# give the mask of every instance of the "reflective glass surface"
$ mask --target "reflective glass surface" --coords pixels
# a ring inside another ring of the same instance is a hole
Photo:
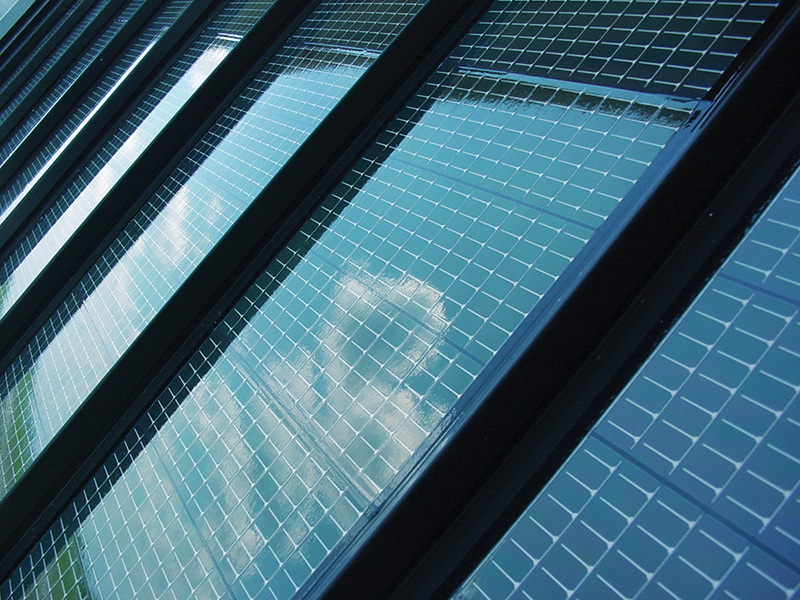
[[[24,57],[20,59],[14,70],[9,77],[0,83],[0,94],[4,91],[12,81],[14,81],[22,70],[28,65],[33,58],[53,37],[58,32],[60,27],[65,23],[78,7],[80,3],[74,2],[69,6],[58,20],[42,37],[33,50]]]
[[[93,87],[88,90],[84,97],[69,113],[41,149],[26,162],[0,196],[0,222],[4,219],[23,190],[27,190],[64,150],[69,143],[80,131],[130,73],[158,39],[162,37],[190,3],[189,0],[174,0],[161,11],[134,40],[122,56]],[[67,89],[69,85],[89,63],[90,53],[86,53],[81,60],[38,105],[4,145],[11,153]]]
[[[523,34],[495,36],[526,4],[501,1],[420,90],[318,208],[184,367],[0,591],[16,599],[65,590],[84,598],[171,597],[289,598],[303,595],[318,573],[334,565],[339,552],[376,515],[420,458],[457,418],[477,375],[496,364],[511,334],[536,320],[570,266],[586,259],[585,247],[608,230],[628,191],[694,110],[696,102],[643,92],[538,76],[499,62],[477,68],[467,60],[484,44],[501,51]],[[164,225],[177,229],[191,223],[180,211],[194,210],[191,187]],[[135,285],[154,285],[155,271],[173,273],[171,254],[164,250],[165,259],[140,275]],[[4,403],[25,424],[31,402]],[[362,63],[350,62],[325,73],[338,81]],[[335,38],[340,28],[321,20],[316,35]],[[220,182],[226,198],[245,197],[251,192]],[[357,22],[362,11],[342,11],[336,23]],[[287,107],[302,110],[304,97],[287,93]],[[205,207],[234,211],[209,193]],[[275,153],[248,139],[247,146],[269,158]],[[558,3],[567,19],[572,3]],[[213,173],[224,171],[222,158]],[[380,10],[396,9],[381,1]]]
[[[18,146],[115,36],[123,26],[136,12],[144,0],[136,0],[128,4],[109,24],[96,39],[27,115],[0,147],[0,160],[5,160]],[[189,0],[180,0],[173,3],[172,7],[160,15],[158,22],[151,25],[152,29],[143,32],[142,38],[149,38],[144,42],[148,45],[162,35],[166,30],[189,4]]]
[[[23,462],[14,461],[12,470],[3,473],[3,487],[6,491],[59,428],[234,221],[373,60],[376,54],[316,44],[315,29],[341,10],[336,4],[323,3],[203,138],[95,264],[0,379],[4,405],[19,402],[32,405],[30,417],[14,423],[14,430],[2,438],[3,452],[12,455],[25,448]],[[340,41],[357,44],[360,37],[374,33],[356,26],[340,33]],[[403,25],[402,18],[381,33],[384,46]],[[404,4],[401,12],[408,21],[417,6]]]
[[[508,70],[513,72],[693,98],[702,98],[777,5],[774,0],[716,0],[620,2],[616,1],[560,2],[541,0],[522,2],[506,0],[495,5],[498,17],[484,28],[473,32],[474,42],[458,58],[472,67]]]
[[[0,195],[0,224],[6,218],[50,166],[66,149],[69,144],[87,124],[95,113],[109,100],[114,92],[132,72],[157,41],[161,38],[189,4],[189,0],[175,0],[164,8],[134,40],[126,52],[85,96],[83,100],[65,117],[65,121],[49,138],[40,150],[24,164]],[[9,148],[9,153],[21,142],[25,134],[34,127],[93,58],[92,53],[86,53],[78,63],[37,107],[4,146]],[[134,12],[130,6],[124,12]],[[108,29],[103,37],[109,37]]]
[[[454,598],[487,600],[537,598],[729,598],[759,600],[796,598],[800,591],[800,291],[800,172],[794,175],[712,279],[565,464]]]
[[[99,0],[87,13],[53,51],[44,62],[16,93],[11,100],[7,102],[0,113],[0,122],[5,120],[11,113],[34,89],[38,83],[48,72],[52,70],[57,61],[61,58],[109,2],[111,0]],[[5,160],[10,151],[5,144],[0,149],[0,160]],[[111,24],[112,37],[123,24],[118,22]],[[133,0],[133,4],[139,7],[143,0]],[[108,43],[110,37],[101,41],[101,47]]]
[[[78,173],[50,209],[46,211],[7,255],[0,268],[0,316],[5,314],[61,247],[180,109],[270,5],[273,1],[249,2],[237,0],[229,3],[216,20],[207,28],[123,123],[119,124],[115,133],[95,154],[86,167]],[[32,179],[26,183],[21,175],[13,189],[21,188],[6,214],[24,197],[47,167],[51,156],[37,172],[36,165],[23,172],[23,176],[32,175]],[[118,74],[117,83],[127,76],[153,44],[152,39],[131,64],[118,66],[108,79]],[[59,152],[68,146],[68,138],[60,148],[51,142],[50,149]],[[99,101],[104,102],[113,92],[113,85]],[[90,110],[77,127],[91,119]],[[132,50],[140,49],[138,43]]]

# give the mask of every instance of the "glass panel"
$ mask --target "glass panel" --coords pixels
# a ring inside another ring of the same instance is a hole
[[[134,41],[131,46],[80,104],[65,117],[66,123],[52,135],[42,150],[19,169],[12,183],[7,186],[0,198],[0,224],[8,216],[49,167],[66,149],[69,144],[117,89],[181,14],[189,4],[189,0],[176,0],[161,11]],[[9,155],[46,113],[90,62],[91,53],[87,53],[80,62],[38,106],[5,146],[10,148]],[[133,12],[130,6],[125,12]],[[103,37],[108,37],[109,31]]]
[[[796,597],[800,592],[800,274],[800,172],[796,173],[602,418],[537,498],[455,596],[460,599],[561,598],[737,598],[743,600]]]
[[[319,45],[313,32],[339,11],[337,4],[323,3],[202,139],[96,263],[3,375],[0,384],[4,400],[23,396],[32,406],[32,418],[1,442],[26,448],[27,461],[34,457],[59,428],[246,207],[376,57],[374,53]],[[362,34],[373,38],[373,31],[355,28],[341,33],[339,39],[356,47]],[[380,35],[385,46],[404,23],[400,19]],[[7,490],[23,471],[3,472],[3,490]],[[418,6],[406,4],[401,9],[407,21]]]
[[[231,348],[270,395],[295,408],[298,417],[369,499],[375,498],[455,406],[460,396],[547,292],[689,113],[662,99],[637,96],[626,100],[585,91],[450,71],[439,71],[375,147],[328,199],[263,276],[252,296],[237,312],[254,315]]]
[[[0,114],[0,122],[5,120],[11,113],[32,91],[43,77],[53,68],[55,64],[74,43],[103,9],[108,5],[110,0],[100,0],[93,7],[70,32],[68,36],[62,41],[33,75],[27,80],[25,84],[3,108]],[[11,151],[5,150],[5,144],[0,152],[0,159],[4,160]],[[140,6],[143,0],[134,0],[135,6]],[[112,25],[112,29],[118,29],[122,25],[118,23]],[[105,40],[102,45],[106,44],[109,40]]]
[[[75,176],[62,194],[10,252],[0,268],[0,316],[4,315],[113,186],[148,147],[158,134],[239,41],[272,4],[272,0],[263,0],[259,2],[231,1],[216,20],[209,25],[148,95],[90,160],[88,165]],[[18,178],[19,192],[7,214],[22,200],[48,166],[46,162],[37,173],[35,165],[25,173],[35,177],[23,187]],[[135,63],[127,66],[117,82],[121,81],[135,67]],[[154,42],[150,43],[136,59],[141,59]],[[105,101],[114,92],[112,87],[100,101]],[[68,139],[57,151],[68,148]],[[84,123],[92,117],[90,113],[84,117]]]
[[[457,417],[471,382],[496,356],[514,330],[537,319],[541,300],[573,264],[586,258],[585,246],[603,232],[631,187],[697,104],[651,94],[536,77],[499,65],[478,71],[462,60],[477,43],[508,44],[515,38],[472,35],[420,90],[204,343],[0,592],[27,599],[54,590],[77,589],[97,597],[191,595],[197,588],[220,597],[286,599],[302,594],[374,516],[416,462]],[[499,13],[494,12],[474,29],[491,32]],[[31,404],[19,403],[17,422],[23,422]],[[503,10],[517,10],[524,4],[502,2]],[[176,228],[187,222],[173,217]]]
[[[53,37],[79,6],[79,2],[73,2],[65,11],[56,23],[45,34],[33,50],[20,60],[15,69],[5,81],[0,82],[0,94],[4,91],[11,82],[15,80],[20,72],[29,64],[32,59]]]
[[[42,99],[37,104],[0,147],[0,160],[5,160],[19,145],[78,78],[89,66],[114,37],[128,20],[134,15],[144,0],[129,3],[98,37]],[[180,15],[189,4],[189,0],[178,0],[174,2],[155,19],[140,37],[144,45],[148,46],[163,35],[166,30]]]
[[[702,98],[777,5],[775,0],[718,0],[610,2],[559,2],[544,0],[523,2],[504,0],[491,9],[497,16],[483,29],[476,29],[472,35],[474,42],[464,46],[458,57],[465,64],[478,69],[507,70],[513,72],[692,98]]]

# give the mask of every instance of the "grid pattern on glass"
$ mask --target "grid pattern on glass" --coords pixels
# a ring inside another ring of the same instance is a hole
[[[467,38],[454,59],[473,68],[506,71],[692,98],[703,97],[778,3],[773,0],[727,0],[620,2],[615,1],[571,2],[540,0],[525,2],[502,0],[491,9],[492,19],[488,19]]]
[[[8,116],[31,92],[45,75],[50,72],[57,61],[73,44],[109,2],[111,0],[99,0],[94,6],[72,30],[69,34],[48,57],[42,65],[26,82],[22,87],[4,107],[0,113],[0,121],[5,120]]]
[[[157,40],[161,38],[189,4],[189,0],[174,0],[159,13],[141,34],[137,36],[123,56],[111,66],[103,77],[65,117],[62,122],[41,146],[39,150],[18,169],[10,183],[7,184],[0,195],[0,222],[16,206],[15,202],[31,188],[85,126],[97,111],[106,103],[119,85],[129,76],[140,60],[150,51]]]
[[[596,598],[737,598],[743,600],[790,599],[800,593],[800,271],[800,173],[796,173],[581,445],[455,597],[480,599],[589,597]]]
[[[9,77],[0,83],[0,94],[4,91],[11,82],[15,80],[20,72],[29,64],[32,59],[53,37],[65,21],[66,22],[79,6],[78,2],[73,2],[65,11],[54,26],[50,28],[47,32],[41,39],[33,50],[20,60],[16,67]]]
[[[108,44],[125,24],[143,4],[144,0],[134,0],[127,5],[108,25],[98,36],[94,41],[62,76],[59,80],[28,114],[25,118],[5,140],[0,147],[0,161],[5,160],[18,146]],[[171,24],[179,16],[180,12],[176,12],[171,18],[162,19],[162,27]],[[188,4],[188,0],[184,0],[181,4],[180,11]]]
[[[164,35],[189,4],[189,0],[174,0],[166,6],[134,40],[122,56],[107,71],[103,78],[85,94],[83,99],[65,116],[62,122],[48,137],[37,152],[18,169],[10,183],[5,186],[0,197],[0,222],[13,209],[16,200],[27,192],[50,166],[99,109],[106,103],[119,85],[130,75],[137,65],[152,48],[156,41]]]
[[[0,315],[5,314],[87,216],[208,76],[221,62],[240,37],[248,32],[257,20],[272,5],[272,0],[265,0],[260,3],[232,1],[199,37],[126,120],[119,125],[109,140],[99,149],[86,167],[76,175],[63,193],[14,248],[0,267]],[[12,191],[17,203],[30,183],[18,180]]]
[[[195,147],[153,197],[122,232],[0,378],[4,399],[24,398],[24,403],[32,403],[35,416],[2,438],[2,445],[17,445],[33,453],[50,439],[87,395],[263,187],[373,60],[372,56],[335,48],[310,49],[294,35]],[[2,475],[5,490],[25,471],[24,459]],[[309,18],[311,28],[316,24],[316,15],[327,16],[328,6],[323,2]],[[5,453],[23,455],[21,450],[3,449]],[[413,15],[413,8],[407,8],[408,19]],[[19,439],[30,435],[36,441]]]
[[[308,485],[280,484],[271,466],[265,487],[245,467],[274,424],[254,430],[250,424],[266,405],[285,427],[302,434],[335,471],[362,507],[398,471],[482,367],[534,305],[687,116],[690,105],[620,91],[445,70],[436,75],[239,303],[172,385],[175,401],[202,395],[218,421],[191,428],[162,399],[141,421],[143,439],[156,430],[175,429],[163,451],[179,468],[190,498],[197,498],[196,523],[238,598],[256,598],[270,582],[287,580],[275,570],[277,551],[262,552],[263,530],[249,528],[251,497],[283,493],[275,509],[269,508],[267,531],[273,531],[277,510],[287,515]],[[55,587],[46,577],[56,555],[76,538],[61,531],[79,527],[95,501],[87,491],[4,589],[27,598],[36,586]],[[307,551],[289,534],[299,575],[286,574],[292,584],[276,595],[284,599],[348,531],[339,523],[329,543],[316,531]],[[111,576],[109,564],[85,559],[80,569],[95,569],[118,585],[135,585],[142,577],[121,565]],[[110,532],[128,521],[128,508],[102,515]],[[108,468],[96,477],[104,489],[116,479]],[[185,564],[198,553],[193,543],[181,558]],[[226,390],[205,385],[217,373]],[[139,452],[130,444],[119,449],[119,457]],[[557,188],[552,195],[544,186],[531,193],[539,181]],[[574,193],[555,198],[559,189],[572,186]],[[169,572],[173,579],[186,571],[176,568]],[[272,380],[267,370],[281,365]],[[207,431],[206,449],[198,440]],[[231,392],[239,404],[228,405]],[[198,451],[188,458],[192,442]]]
[[[201,380],[192,364],[186,367],[174,390],[168,390],[66,513],[16,573],[0,587],[3,598],[25,598],[64,592],[80,598],[160,598],[219,597],[245,599],[260,597],[288,600],[335,548],[369,506],[298,424],[278,404],[267,402],[228,359],[208,344],[205,349],[219,358]],[[192,381],[192,390],[177,408],[175,393],[185,393],[183,381]],[[170,420],[152,439],[152,421]]]
[[[408,108],[379,141],[372,158],[365,158],[305,226],[256,285],[259,292],[238,311],[254,315],[233,346],[267,391],[292,409],[365,494],[374,499],[439,425],[468,386],[555,281],[689,113],[670,108],[466,74],[442,72],[426,85],[416,98],[417,109]],[[546,197],[540,183],[550,186],[551,196]]]

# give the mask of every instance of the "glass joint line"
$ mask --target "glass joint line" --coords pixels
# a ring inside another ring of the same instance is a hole
[[[800,301],[770,289],[758,285],[740,278],[736,277],[721,271],[715,275],[718,278],[732,282],[747,288],[756,293],[763,294],[800,308]]]
[[[639,460],[628,451],[618,446],[598,432],[594,430],[589,433],[589,437],[596,439],[657,481],[663,486],[693,505],[702,512],[728,528],[748,542],[750,546],[755,547],[800,576],[800,567],[789,560],[712,508],[678,486],[645,463]]]
[[[246,374],[257,390],[279,406],[297,429],[308,433],[306,424],[311,416],[298,404],[273,391],[248,359],[249,355],[233,346],[229,349],[237,358],[238,365]],[[373,498],[374,494],[362,484],[363,483],[349,473],[341,466],[332,452],[316,435],[308,434],[305,441],[310,444],[321,454],[329,460],[329,467],[345,481],[351,484],[373,511],[378,510],[378,505]]]
[[[200,540],[200,544],[205,548],[206,552],[213,564],[213,567],[223,582],[230,598],[234,599],[237,597],[232,588],[228,578],[224,576],[223,571],[206,537],[200,534],[201,529],[198,524],[179,487],[176,482],[171,469],[166,464],[159,448],[155,447],[153,451],[166,476],[168,484],[172,488],[173,494],[177,499],[191,525],[197,533]]]

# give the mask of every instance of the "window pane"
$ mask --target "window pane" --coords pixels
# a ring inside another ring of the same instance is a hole
[[[0,317],[6,313],[64,244],[168,123],[230,51],[272,4],[272,0],[255,2],[237,0],[229,2],[218,18],[208,26],[123,123],[119,124],[110,139],[101,146],[83,169],[73,176],[66,189],[14,247],[0,266],[1,295],[0,300]],[[36,162],[16,180],[14,190],[19,189],[14,203],[19,203],[48,165],[44,164],[38,174]],[[123,78],[136,66],[132,63],[119,66],[115,71]],[[138,56],[140,57],[152,47],[152,40]],[[34,179],[27,182],[24,176],[30,176]],[[101,102],[111,94],[109,89]],[[68,141],[58,151],[67,147]]]
[[[55,64],[97,16],[108,4],[110,0],[100,0],[72,30],[62,43],[55,49],[39,69],[30,77],[26,83],[3,108],[0,114],[0,122],[5,121],[11,113],[31,92],[42,78],[53,68]],[[50,106],[79,75],[109,42],[124,24],[123,20],[114,19],[103,31],[80,60],[66,75],[59,83],[57,89],[45,100]],[[23,130],[18,130],[0,146],[0,161],[5,160],[38,120],[41,116],[34,112],[32,119],[28,119],[22,126]],[[132,0],[123,10],[120,16],[124,19],[129,18],[142,4],[144,0]]]
[[[677,598],[735,597],[744,600],[796,597],[800,589],[800,282],[800,175],[798,171],[773,201],[724,264],[569,459],[455,596],[460,599],[555,598]]]
[[[79,6],[79,3],[72,3],[54,25],[47,32],[40,40],[34,49],[19,61],[15,69],[7,79],[0,83],[0,93],[2,93],[8,86],[29,63],[36,53],[48,43],[58,31],[61,26],[66,22]]]

